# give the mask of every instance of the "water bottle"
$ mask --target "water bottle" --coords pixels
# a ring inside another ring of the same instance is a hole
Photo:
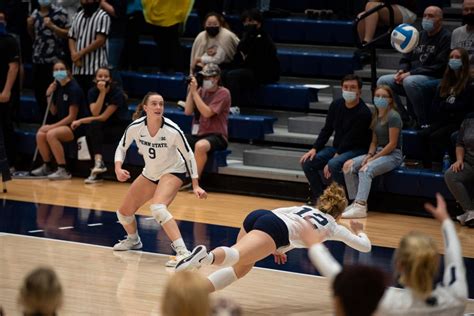
[[[446,152],[443,157],[442,166],[442,171],[445,172],[450,168],[451,164],[450,157],[448,153],[449,152]]]

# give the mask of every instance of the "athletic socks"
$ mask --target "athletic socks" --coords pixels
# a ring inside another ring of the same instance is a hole
[[[133,233],[135,234],[128,234],[128,239],[130,239],[132,241],[137,241],[139,240],[139,236],[138,233]]]

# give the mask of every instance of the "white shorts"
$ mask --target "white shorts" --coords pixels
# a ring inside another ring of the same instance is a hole
[[[417,17],[417,15],[408,9],[400,5],[394,5],[395,8],[396,6],[399,10],[402,16],[402,23],[406,23],[413,24],[415,21]]]

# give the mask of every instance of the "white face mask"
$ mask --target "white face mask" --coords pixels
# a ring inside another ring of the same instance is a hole
[[[203,80],[202,88],[206,90],[206,89],[210,89],[214,87],[214,82],[213,84],[212,80],[206,79],[207,80]]]

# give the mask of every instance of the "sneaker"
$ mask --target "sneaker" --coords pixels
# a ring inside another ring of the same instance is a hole
[[[62,168],[58,168],[55,172],[47,176],[48,179],[51,180],[64,180],[71,179],[72,176],[66,169]]]
[[[233,106],[232,108],[231,106],[229,110],[230,114],[236,115],[239,115],[240,113],[240,108],[237,106]]]
[[[113,250],[115,251],[119,251],[136,250],[141,249],[143,246],[141,241],[139,237],[137,240],[133,240],[126,236],[126,239],[121,240],[113,246]]]
[[[166,267],[176,267],[177,263],[182,260],[190,256],[191,254],[191,252],[187,250],[184,250],[186,251],[179,252],[174,256],[170,256],[170,260],[168,260],[165,264]]]
[[[90,176],[84,180],[84,183],[87,184],[92,184],[99,183],[103,182],[103,180],[100,176],[99,174],[94,174],[91,172]]]
[[[91,175],[94,174],[96,175],[99,174],[103,173],[107,171],[107,168],[104,163],[103,160],[96,160],[95,163],[94,167],[91,170]]]
[[[199,269],[201,266],[201,261],[208,256],[206,247],[202,245],[198,245],[200,246],[195,247],[191,253],[191,254],[186,257],[179,260],[177,264],[176,263],[175,271],[182,271],[189,270],[194,268]]]
[[[342,215],[342,218],[347,219],[363,218],[367,217],[367,205],[362,205],[358,203],[354,202],[347,208],[345,210]]]
[[[192,191],[192,183],[190,182],[186,184],[184,184],[180,187],[179,191],[188,191],[190,188]]]
[[[46,164],[42,164],[41,166],[37,168],[32,171],[31,170],[31,175],[36,176],[48,176],[53,173],[52,169]]]
[[[177,106],[183,110],[185,109],[185,105],[186,105],[185,101],[180,100],[180,101],[177,102]]]
[[[467,212],[465,213],[461,214],[463,215],[456,216],[456,218],[460,223],[461,225],[465,225],[465,224],[467,217],[468,213]]]

